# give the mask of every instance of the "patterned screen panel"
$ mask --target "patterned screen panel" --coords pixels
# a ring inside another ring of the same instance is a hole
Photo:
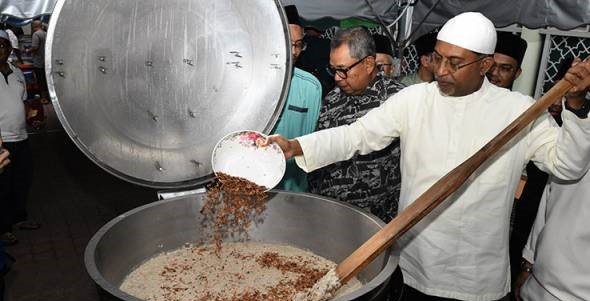
[[[542,84],[542,93],[547,92],[552,87],[555,82],[559,80],[558,76],[559,70],[563,62],[569,58],[577,56],[583,58],[590,54],[590,38],[570,36],[552,35],[550,37],[550,43],[549,54],[547,64],[544,70],[544,78]]]
[[[401,64],[401,76],[404,76],[408,74],[413,73],[417,70],[419,66],[418,65],[419,59],[417,53],[417,51],[413,44],[412,44],[405,49],[403,59],[402,57]]]

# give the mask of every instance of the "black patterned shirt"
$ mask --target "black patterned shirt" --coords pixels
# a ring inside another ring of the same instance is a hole
[[[364,155],[357,155],[346,161],[338,162],[312,172],[308,176],[311,192],[343,201],[367,210],[387,222],[396,216],[401,183],[400,166],[400,142],[398,138],[383,150]],[[318,123],[318,130],[351,124],[370,110],[377,107],[386,100],[405,86],[379,72],[374,81],[362,95],[347,95],[337,87],[328,93],[321,108]]]

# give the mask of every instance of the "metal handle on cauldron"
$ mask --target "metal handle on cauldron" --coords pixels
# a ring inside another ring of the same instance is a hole
[[[501,132],[486,144],[480,150],[440,179],[383,228],[374,235],[337,266],[336,271],[342,285],[353,277],[376,257],[393,243],[398,238],[429,213],[450,195],[458,189],[477,168],[493,155],[512,138],[536,118],[558,99],[564,96],[573,85],[562,79],[537,101]]]

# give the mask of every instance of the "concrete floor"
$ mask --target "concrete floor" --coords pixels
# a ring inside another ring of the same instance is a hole
[[[20,242],[14,246],[7,247],[7,251],[18,260],[6,279],[6,301],[92,301],[99,300],[95,286],[87,274],[83,262],[83,255],[86,244],[93,234],[105,223],[116,216],[131,209],[157,199],[155,190],[134,185],[120,180],[101,169],[83,155],[64,132],[58,129],[54,131],[43,131],[30,136],[35,164],[35,174],[28,204],[30,219],[42,223],[42,228],[34,231],[17,231],[16,234]]]

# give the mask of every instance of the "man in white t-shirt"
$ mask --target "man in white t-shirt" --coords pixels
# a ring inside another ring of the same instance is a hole
[[[6,245],[16,244],[17,240],[12,231],[14,228],[31,230],[39,228],[39,224],[27,220],[26,202],[32,179],[32,158],[27,136],[25,116],[25,107],[23,102],[27,99],[25,80],[22,71],[7,62],[11,47],[8,35],[5,31],[0,31],[0,109],[0,128],[3,145],[10,153],[11,164],[5,167],[0,175],[0,240]]]
[[[8,35],[12,48],[12,52],[8,58],[8,62],[11,63],[16,66],[22,62],[19,45],[18,38],[12,29],[12,25],[7,25],[5,30]]]

